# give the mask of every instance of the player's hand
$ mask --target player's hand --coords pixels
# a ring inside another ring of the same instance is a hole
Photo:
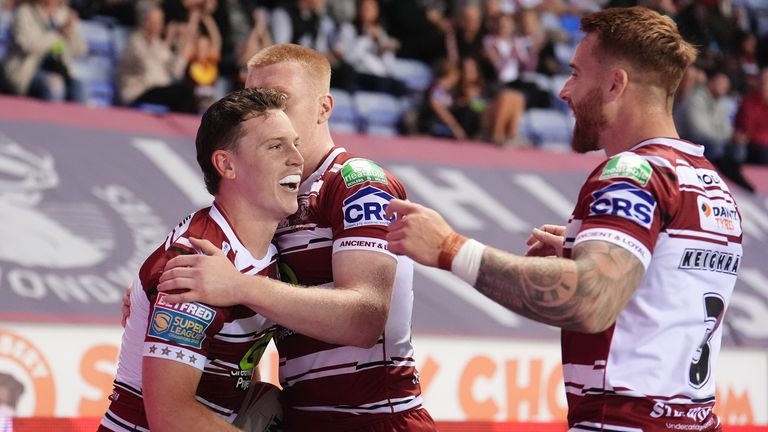
[[[529,247],[525,255],[527,256],[546,257],[553,256],[562,257],[562,252],[564,241],[565,226],[545,224],[538,228],[534,228],[526,242]]]
[[[239,272],[221,250],[205,239],[188,238],[192,245],[201,250],[204,254],[180,255],[175,257],[167,262],[157,288],[160,292],[168,293],[164,300],[170,303],[200,302],[216,306],[229,306],[241,303],[238,290],[239,284],[245,276]]]
[[[389,232],[387,236],[389,252],[406,255],[424,265],[435,267],[438,265],[438,259],[443,241],[454,231],[447,223],[442,216],[432,209],[411,202],[392,198],[386,210],[387,219],[396,216],[389,226]]]
[[[124,293],[122,300],[121,315],[122,313],[121,320],[121,324],[123,328],[125,328],[127,320],[130,315],[131,309],[130,296],[131,298],[131,292],[133,289],[133,283],[130,283],[127,287]]]

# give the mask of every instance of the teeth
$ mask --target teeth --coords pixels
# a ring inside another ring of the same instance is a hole
[[[300,181],[300,175],[294,175],[289,175],[279,180],[279,184],[283,185],[288,184],[298,184]]]

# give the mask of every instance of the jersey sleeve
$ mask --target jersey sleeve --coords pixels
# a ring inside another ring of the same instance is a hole
[[[167,261],[178,255],[196,253],[191,247],[184,244],[185,239],[175,242],[153,259],[151,265],[143,268],[141,278],[149,303],[148,322],[144,339],[143,356],[161,358],[179,362],[203,370],[212,339],[222,329],[225,310],[197,302],[174,304],[165,301],[166,294],[157,291],[156,287],[161,273]]]
[[[646,269],[649,265],[658,235],[668,218],[666,210],[668,190],[672,185],[668,184],[670,180],[662,173],[654,169],[653,165],[641,156],[628,152],[617,155],[605,162],[592,173],[581,190],[574,218],[581,219],[580,226],[573,242],[574,246],[582,242],[593,240],[606,241],[622,247],[635,255],[643,264]]]
[[[384,214],[390,200],[394,198],[406,199],[406,193],[402,183],[390,173],[380,167],[370,160],[358,158],[347,160],[338,171],[328,178],[317,200],[317,212],[327,218],[332,231],[333,241],[333,253],[349,250],[368,250],[382,253],[395,257],[388,249],[387,235],[390,222]]]

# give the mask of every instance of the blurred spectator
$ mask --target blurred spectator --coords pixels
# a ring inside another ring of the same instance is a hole
[[[501,89],[495,96],[492,88],[487,86],[479,67],[478,61],[473,57],[465,57],[461,62],[461,77],[458,88],[458,94],[453,111],[455,117],[459,118],[461,124],[470,123],[463,128],[471,138],[485,137],[498,145],[516,145],[520,143],[517,137],[517,132],[519,121],[525,109],[525,104],[523,95],[517,91],[509,89]]]
[[[484,27],[483,12],[480,6],[474,2],[469,2],[462,5],[456,13],[452,25],[448,27],[450,31],[447,33],[446,44],[449,59],[454,62],[458,62],[462,58],[470,56],[476,56],[483,51],[483,40],[486,34],[486,30]]]
[[[247,64],[251,57],[264,48],[273,45],[272,39],[267,26],[268,20],[268,11],[261,8],[255,8],[252,13],[254,23],[246,39],[236,46],[238,73],[238,78],[239,84],[244,85],[247,75]]]
[[[188,61],[187,75],[193,85],[195,97],[197,101],[197,112],[203,112],[217,99],[224,95],[215,93],[214,86],[219,76],[218,64],[221,57],[221,36],[216,23],[211,15],[214,2],[206,2],[202,9],[198,8],[190,12],[190,20],[187,26],[187,31],[192,33],[187,55]],[[204,33],[200,33],[199,29],[201,22],[205,31]]]
[[[356,0],[327,0],[326,7],[328,15],[337,25],[341,25],[341,23],[350,22],[354,21],[357,14]]]
[[[47,100],[67,100],[83,102],[86,98],[84,85],[72,75],[72,60],[87,53],[87,45],[80,28],[78,14],[61,0],[36,0],[18,5],[11,28],[12,47],[4,61],[3,70],[6,82],[11,92]]]
[[[741,93],[745,93],[757,87],[759,79],[760,69],[756,56],[758,44],[757,36],[753,33],[748,32],[744,32],[739,35],[739,50],[736,56],[732,56],[735,69],[735,75],[739,76],[740,82],[736,89]]]
[[[196,113],[197,109],[193,91],[190,85],[182,80],[187,63],[185,56],[187,52],[190,37],[188,31],[182,25],[169,23],[164,40],[162,36],[164,27],[164,15],[161,9],[155,7],[147,10],[140,17],[141,27],[130,36],[119,62],[119,91],[122,102],[127,105],[132,105],[144,103],[166,105],[173,111],[178,112]],[[176,51],[171,51],[174,46]]]
[[[740,167],[746,156],[746,148],[742,142],[734,142],[734,130],[728,113],[722,99],[730,90],[730,80],[727,74],[719,69],[706,69],[706,82],[697,86],[684,97],[674,113],[675,124],[681,138],[703,145],[705,150],[705,155],[724,175],[748,190],[754,190],[741,174]]]
[[[768,67],[764,67],[760,74],[758,87],[744,97],[736,116],[736,131],[735,140],[748,145],[748,152],[747,163],[768,164]]]
[[[679,110],[683,100],[690,94],[692,90],[706,83],[706,76],[703,70],[695,65],[691,65],[686,71],[683,76],[675,94],[674,99],[673,111]]]
[[[335,50],[334,40],[336,36],[336,28],[334,22],[324,11],[325,0],[288,0],[283,6],[275,8],[271,13],[270,28],[274,44],[292,43],[314,49],[327,57],[331,65],[332,70],[331,79],[331,87],[339,88],[349,91],[354,91],[355,73],[354,68],[342,59],[342,53]]]
[[[486,36],[484,40],[485,53],[495,66],[497,73],[498,81],[505,85],[506,87],[520,91],[525,97],[527,107],[550,107],[549,93],[540,89],[533,83],[521,79],[521,72],[525,70],[535,70],[537,59],[537,49],[532,38],[526,35],[517,36],[514,17],[510,15],[502,15],[497,18],[496,27],[492,33]]]
[[[433,136],[451,138],[462,140],[478,132],[480,127],[480,121],[476,115],[455,105],[454,98],[461,76],[459,67],[449,60],[445,59],[436,65],[433,82],[426,92],[425,101],[419,120],[421,133],[426,133]],[[470,129],[468,133],[465,127]]]
[[[136,16],[135,12],[136,4],[136,0],[70,0],[70,4],[73,9],[77,10],[81,18],[87,20],[95,16],[106,16],[111,17],[117,22],[122,25],[133,27],[136,25]]]
[[[362,90],[384,92],[403,97],[408,91],[404,83],[393,77],[396,66],[395,52],[399,47],[399,42],[388,35],[379,20],[379,5],[377,0],[358,0],[357,5],[357,16],[353,23],[343,23],[340,29],[337,42],[335,46],[335,51],[341,53],[342,59],[355,69],[355,87]]]
[[[445,39],[450,25],[448,5],[442,0],[381,0],[382,10],[386,14],[384,18],[390,33],[402,44],[399,53],[400,57],[415,59],[431,65],[447,56]]]
[[[325,0],[288,0],[282,7],[278,7],[273,10],[271,15],[270,30],[275,44],[293,43],[314,49],[322,53],[330,52],[330,43],[334,36],[335,26],[333,22],[323,11]]]

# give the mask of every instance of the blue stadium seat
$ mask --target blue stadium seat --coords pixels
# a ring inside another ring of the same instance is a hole
[[[10,30],[12,15],[9,13],[0,13],[0,59],[4,58],[10,49],[12,43]]]
[[[80,22],[82,31],[87,43],[89,55],[98,55],[112,57],[114,52],[114,47],[112,33],[109,26],[103,22],[94,20],[84,20]]]
[[[533,108],[526,111],[523,116],[521,123],[520,133],[538,147],[562,150],[569,150],[573,123],[572,117],[560,111],[553,109],[545,109]]]
[[[358,118],[353,99],[350,93],[344,90],[335,88],[331,88],[330,92],[334,100],[334,107],[333,112],[330,118],[329,125],[332,131],[344,133],[358,133]]]
[[[373,135],[393,136],[398,134],[397,125],[403,114],[403,105],[399,99],[389,94],[376,92],[358,91],[353,95],[354,105],[360,117],[362,125],[362,132]]]
[[[430,67],[426,64],[420,61],[416,60],[396,58],[394,78],[404,82],[409,89],[415,92],[422,92],[429,86],[432,80],[432,72]]]

